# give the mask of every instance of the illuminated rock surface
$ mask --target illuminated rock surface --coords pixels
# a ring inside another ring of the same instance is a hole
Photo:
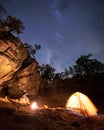
[[[15,38],[14,36],[14,39],[10,41],[11,40],[0,40],[0,85],[1,95],[5,95],[9,96],[13,98],[16,98],[21,97],[25,90],[28,94],[29,95],[35,95],[37,92],[39,87],[40,79],[39,73],[37,73],[37,70],[39,66],[36,60],[34,60],[30,57],[29,53],[23,45],[19,38]]]

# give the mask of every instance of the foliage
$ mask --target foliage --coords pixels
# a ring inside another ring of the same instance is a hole
[[[14,33],[18,34],[22,33],[22,32],[24,29],[23,22],[17,18],[12,16],[7,16],[6,20],[2,20],[1,18],[0,23],[0,34],[4,34],[7,33],[5,34],[10,33]]]
[[[23,22],[19,19],[15,17],[9,15],[5,17],[7,18],[5,19],[3,19],[4,15],[2,14],[6,14],[6,10],[2,5],[0,2],[0,38],[4,38],[3,39],[10,35],[10,34],[14,33],[18,34],[22,33],[24,29]]]
[[[47,79],[48,81],[52,81],[55,75],[54,71],[55,73],[55,69],[53,68],[48,64],[44,65],[44,63],[40,68],[39,70],[41,77]]]
[[[6,21],[4,19],[4,23],[9,27],[9,31],[15,33],[19,34],[22,33],[23,29],[24,30],[23,22],[17,18],[12,16],[7,16]]]
[[[87,54],[89,55],[83,55],[79,58],[76,60],[76,65],[74,65],[74,66],[69,68],[69,70],[70,74],[74,75],[78,75],[82,76],[87,75],[94,75],[98,73],[104,73],[104,64],[100,62],[95,59],[91,59],[89,58],[93,55],[91,54]]]
[[[24,43],[25,48],[28,50],[33,59],[35,59],[35,55],[37,51],[41,49],[41,46],[37,44],[36,44],[33,46],[27,43]]]
[[[58,74],[60,78],[60,79],[65,80],[63,79],[68,79],[72,77],[69,70],[66,68],[65,68],[64,72],[58,73]]]

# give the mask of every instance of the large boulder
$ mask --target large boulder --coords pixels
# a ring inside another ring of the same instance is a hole
[[[1,95],[4,95],[9,96],[12,98],[16,98],[20,97],[24,94],[24,90],[29,95],[35,95],[37,94],[40,82],[40,76],[38,72],[39,65],[37,61],[31,58],[28,51],[24,46],[20,40],[19,38],[15,38],[15,36],[13,40],[0,40],[0,87]]]
[[[15,40],[15,42],[7,41],[0,40],[0,84],[1,84],[6,81],[12,78],[12,77],[14,73],[15,72],[22,66],[23,62],[29,55],[28,51],[23,47],[23,45],[17,37]]]

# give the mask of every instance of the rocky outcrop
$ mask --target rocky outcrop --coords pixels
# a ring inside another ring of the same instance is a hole
[[[23,45],[19,38],[15,38],[14,36],[14,38],[12,41],[8,40],[0,40],[0,85],[1,95],[4,95],[9,96],[13,98],[17,98],[23,95],[24,91],[28,93],[28,95],[35,95],[37,94],[40,82],[40,76],[37,70],[39,66],[37,61],[31,58],[28,51],[27,50]]]

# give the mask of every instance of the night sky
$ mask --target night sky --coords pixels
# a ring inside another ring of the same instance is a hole
[[[8,15],[11,15],[16,17],[20,19],[24,24],[25,28],[24,33],[19,36],[24,43],[26,42],[30,44],[40,44],[42,48],[37,52],[36,57],[36,58],[40,65],[43,64],[49,64],[56,69],[57,72],[62,72],[66,68],[75,64],[76,59],[80,57],[82,55],[86,55],[89,53],[93,53],[93,57],[91,58],[95,58],[103,63],[104,63],[104,9],[104,0],[0,0],[2,4],[6,9]]]

